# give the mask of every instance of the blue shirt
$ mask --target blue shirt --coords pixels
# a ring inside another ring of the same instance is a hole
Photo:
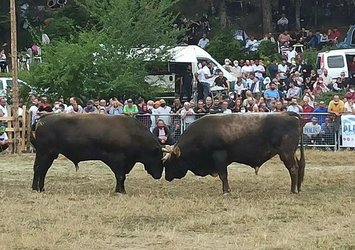
[[[279,99],[280,99],[279,91],[277,89],[271,90],[272,89],[267,89],[264,93],[264,97],[268,99],[272,98]]]
[[[314,116],[318,118],[318,122],[319,124],[323,124],[325,121],[325,117],[326,119],[327,114],[318,114],[320,115],[316,115]],[[317,107],[314,111],[314,113],[328,113],[328,111],[327,107]]]

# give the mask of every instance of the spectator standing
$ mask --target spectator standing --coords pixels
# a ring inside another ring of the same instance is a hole
[[[203,66],[201,74],[201,82],[200,80],[203,90],[203,99],[206,99],[208,95],[209,97],[210,91],[210,84],[209,82],[213,76],[211,73],[210,68],[212,66],[211,64],[206,62],[207,61],[203,61],[202,64]]]
[[[0,51],[0,72],[6,72],[7,70],[7,58],[5,52],[3,48],[1,48]]]
[[[206,114],[207,112],[207,111],[204,104],[202,100],[199,100],[196,107],[193,109],[195,114]],[[201,117],[200,115],[199,117]]]
[[[8,106],[6,97],[0,97],[0,117],[8,117]]]
[[[166,101],[163,99],[162,99],[159,101],[160,105],[156,110],[156,112],[159,118],[160,119],[164,121],[165,125],[169,127],[170,129],[171,123],[170,115],[171,113],[171,107],[170,107],[166,105]]]
[[[191,64],[189,64],[186,69],[180,81],[180,98],[181,100],[190,101],[192,96],[193,79],[192,68]]]
[[[70,104],[72,105],[68,106],[68,107],[66,111],[68,113],[83,113],[83,109],[81,105],[79,105],[76,98],[75,97],[71,97],[70,100]]]
[[[37,118],[38,104],[38,98],[34,98],[32,101],[32,104],[30,108],[29,109],[29,113],[31,121],[31,125],[33,125],[38,117]]]
[[[171,113],[175,114],[179,114],[180,110],[184,107],[181,104],[181,102],[179,98],[175,98],[173,104],[171,108]]]
[[[282,59],[281,65],[280,63],[278,66],[278,71],[280,78],[281,85],[282,83],[283,85],[286,81],[289,71],[289,67],[288,67],[286,59]]]
[[[126,106],[125,104],[123,110],[123,114],[129,116],[134,117],[137,113],[138,115],[138,108],[136,104],[134,104],[132,99],[128,99],[127,102]]]
[[[207,35],[205,32],[200,40],[199,39],[198,46],[203,49],[204,49],[208,46],[209,42],[209,38],[208,40]]]
[[[111,105],[108,111],[108,114],[111,115],[123,115],[123,104],[121,103],[117,100],[113,100],[111,103]]]
[[[277,21],[277,24],[278,30],[282,32],[288,29],[288,25],[289,23],[288,19],[287,19],[285,14],[282,14],[281,18]]]
[[[328,106],[328,112],[332,114],[334,118],[334,128],[336,132],[338,132],[340,127],[341,117],[341,116],[344,111],[344,102],[341,100],[340,99],[338,95],[334,95],[333,98],[332,102],[331,100]]]
[[[306,144],[320,144],[320,141],[321,125],[319,125],[318,120],[316,117],[312,117],[310,121],[306,123],[303,129],[303,133],[306,135],[305,140],[304,138]]]
[[[327,145],[333,145],[335,144],[334,125],[330,117],[326,117],[324,123],[321,124],[321,130],[320,135],[322,142],[326,144]]]
[[[292,63],[292,60],[294,60],[298,54],[292,45],[291,47],[290,45],[289,50],[290,51],[286,51],[285,54],[287,57],[287,61],[288,63]]]
[[[223,101],[222,106],[222,110],[223,114],[232,114],[232,113],[231,109],[227,108],[229,107],[229,103],[227,101]]]
[[[218,73],[218,77],[216,77],[214,82],[215,84],[215,86],[223,87],[225,91],[228,91],[230,88],[230,83],[224,75],[222,71],[219,71]]]
[[[83,111],[83,113],[98,113],[98,111],[96,107],[94,106],[94,102],[93,100],[89,100],[86,105],[86,106]]]
[[[269,74],[271,79],[274,79],[275,78],[277,73],[278,73],[278,66],[275,59],[268,65],[267,69],[268,67]]]
[[[328,110],[326,106],[325,107],[325,103],[324,101],[320,101],[318,107],[315,108],[313,112],[316,113],[323,113],[318,115],[313,115],[318,118],[319,124],[323,124],[325,121],[326,115],[327,117]]]
[[[191,123],[193,123],[195,119],[195,113],[191,107],[189,102],[185,102],[184,104],[184,108],[181,111],[181,118],[184,122],[185,126],[185,130]]]
[[[355,104],[353,100],[351,99],[347,99],[347,100],[344,105],[344,112],[351,114],[354,114],[355,116]]]
[[[282,45],[286,45],[288,46],[290,42],[291,40],[292,42],[292,39],[290,35],[289,35],[287,30],[284,31],[284,32],[279,35],[278,40],[281,46]]]

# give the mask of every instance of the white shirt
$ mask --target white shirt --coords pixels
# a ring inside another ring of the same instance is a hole
[[[263,73],[265,73],[265,69],[264,66],[259,64],[260,65],[255,65],[255,63],[252,67],[253,71],[255,74],[255,76],[260,77],[258,78],[263,77]]]
[[[205,38],[201,38],[198,43],[198,46],[202,48],[203,49],[208,45],[209,41],[209,39]]]
[[[185,109],[187,108],[183,108],[181,111],[181,116],[183,116],[186,115],[186,116],[184,119],[185,123],[190,124],[195,121],[195,116],[193,115],[187,115],[186,114],[186,113],[191,112],[193,114],[194,114],[196,113],[192,110],[194,109],[189,108],[191,109],[187,110]]]
[[[231,69],[231,74],[235,77],[237,78],[238,77],[242,76],[242,70],[240,66],[233,66]]]
[[[206,76],[211,76],[211,73],[209,68],[205,65],[202,69],[201,76],[201,82],[209,82],[209,79],[211,78],[206,79],[206,77],[204,76],[208,75]]]
[[[252,66],[251,65],[247,66],[249,65],[245,65],[241,68],[242,72],[242,73],[251,72],[253,72]]]
[[[292,58],[295,58],[296,57],[298,53],[294,50],[290,51],[286,51],[285,53],[287,57],[287,62],[290,63],[292,62]]]
[[[246,44],[245,48],[249,49],[251,51],[257,51],[258,47],[258,43],[257,40],[248,40],[246,43]]]
[[[349,102],[345,102],[344,107],[345,111],[348,112],[353,112],[353,109],[355,112],[355,104],[354,102],[352,106],[350,106]]]
[[[31,118],[31,124],[34,124],[36,119],[39,117],[37,115],[38,107],[34,105],[30,107],[29,111]]]
[[[239,95],[241,95],[242,92],[245,88],[242,82],[241,85],[235,84],[235,92]]]
[[[203,68],[200,68],[197,72],[198,76],[198,80],[201,82],[203,78]]]
[[[7,106],[3,107],[4,106],[0,105],[0,110],[2,111],[3,115],[3,117],[8,117],[8,113]]]
[[[0,141],[7,141],[8,139],[8,137],[5,131],[1,136],[0,134]]]
[[[68,107],[66,111],[68,113],[83,113],[83,109],[81,105],[78,105],[78,111],[77,112],[75,111],[74,110],[73,106],[71,105],[69,106]]]
[[[286,72],[288,71],[288,67],[285,63],[284,67],[282,64],[279,64],[278,67],[278,71],[280,74],[280,78],[282,79],[286,79],[287,77]]]
[[[277,21],[278,26],[279,25],[287,25],[288,23],[288,19],[285,17],[283,17],[281,18]]]
[[[232,114],[232,111],[230,109],[226,109],[223,113],[224,114]]]
[[[170,115],[171,111],[171,107],[167,106],[164,107],[160,107],[156,109],[157,115],[158,113],[159,117],[158,119],[159,119],[163,120],[166,125],[169,126],[171,123]]]

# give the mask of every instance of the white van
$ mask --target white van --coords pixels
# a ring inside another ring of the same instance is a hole
[[[0,96],[6,96],[9,89],[11,92],[12,84],[12,78],[10,77],[0,77]],[[18,80],[19,87],[21,87],[23,85],[27,86],[29,85],[25,82],[21,80]]]
[[[349,76],[349,69],[348,65],[350,64],[353,59],[355,55],[355,49],[340,49],[338,50],[333,50],[325,52],[318,53],[317,60],[317,66],[316,64],[317,73],[320,74],[322,73],[322,70],[327,69],[329,75],[334,79],[335,79],[340,76],[341,72],[345,72],[345,77],[348,78]],[[351,72],[354,74],[355,72]]]
[[[159,72],[151,72],[145,79],[146,82],[152,85],[156,85],[162,87],[167,91],[175,92],[175,93],[179,92],[179,77],[186,68],[189,63],[192,67],[192,74],[196,73],[198,70],[198,65],[202,60],[206,60],[212,63],[212,68],[214,72],[218,71],[222,71],[227,79],[231,82],[238,80],[231,74],[221,65],[207,52],[201,48],[197,46],[193,45],[188,45],[184,46],[178,46],[173,48],[168,51],[172,57],[169,61],[162,65],[164,69],[159,68]]]

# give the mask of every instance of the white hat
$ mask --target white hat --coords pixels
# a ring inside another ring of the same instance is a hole
[[[264,80],[264,84],[267,85],[265,84],[270,84],[271,80],[270,77],[266,77]]]

